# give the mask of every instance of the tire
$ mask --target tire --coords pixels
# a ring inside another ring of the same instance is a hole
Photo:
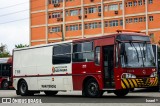
[[[4,90],[9,89],[9,82],[6,80],[5,79],[2,83],[2,89],[6,89]]]
[[[119,97],[123,97],[127,95],[129,93],[129,89],[124,89],[126,90],[118,90],[114,91],[114,94]]]
[[[59,92],[57,91],[44,91],[44,93],[48,96],[53,96],[57,94]]]
[[[90,79],[85,83],[84,90],[82,92],[83,96],[92,97],[101,97],[103,95],[103,91],[99,90],[99,86],[96,80],[94,79]]]
[[[31,92],[29,92],[27,83],[25,82],[27,81],[22,80],[18,86],[18,90],[20,95],[23,96],[31,96],[35,94]]]

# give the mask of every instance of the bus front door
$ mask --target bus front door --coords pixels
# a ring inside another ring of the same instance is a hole
[[[114,69],[113,71],[114,67],[114,46],[112,45],[108,46],[104,46],[103,49],[103,60],[104,74],[104,87],[107,88],[113,88],[114,86]]]

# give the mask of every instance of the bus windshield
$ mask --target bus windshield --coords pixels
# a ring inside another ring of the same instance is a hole
[[[142,42],[136,43],[131,42],[127,43],[124,43],[124,52],[125,53],[121,54],[121,63],[122,67],[155,67],[155,61],[153,52],[152,45],[150,44],[144,43],[146,42]]]

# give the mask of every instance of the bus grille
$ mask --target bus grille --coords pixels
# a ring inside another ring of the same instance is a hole
[[[148,87],[157,86],[158,82],[158,78],[156,76],[156,79],[155,77],[153,82],[150,81],[154,78],[147,78],[133,79],[122,79],[121,81],[121,85],[123,89],[134,88],[143,88]]]

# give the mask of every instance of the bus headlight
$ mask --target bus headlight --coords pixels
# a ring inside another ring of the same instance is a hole
[[[150,76],[151,77],[157,77],[157,75],[158,77],[157,72],[153,72]]]
[[[132,74],[128,73],[123,73],[121,77],[122,79],[125,78],[136,78],[136,76]]]

